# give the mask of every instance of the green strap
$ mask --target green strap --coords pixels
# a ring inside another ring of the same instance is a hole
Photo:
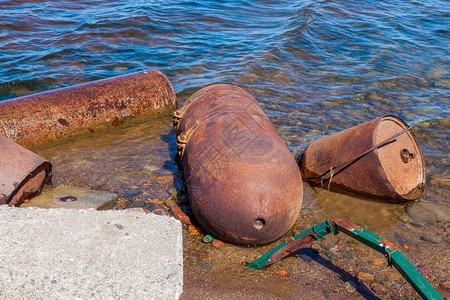
[[[444,299],[433,287],[400,251],[398,250],[391,251],[388,247],[387,249],[391,258],[392,265],[397,269],[423,299]]]
[[[316,232],[316,239],[318,235],[320,241],[324,236],[330,232],[327,232],[327,228],[329,228],[331,232],[335,233],[334,227],[330,225],[330,221],[326,221],[309,229],[293,237],[293,240],[296,240],[312,232]],[[276,252],[289,244],[289,241],[281,244],[276,247],[263,255],[251,263],[245,265],[253,269],[260,269],[264,268],[272,255]]]
[[[332,233],[336,234],[340,231],[352,237],[384,255],[388,258],[388,264],[393,265],[412,286],[423,299],[430,300],[443,300],[443,298],[401,252],[399,249],[391,249],[390,245],[395,248],[392,244],[376,234],[365,229],[352,224],[354,226],[342,225],[332,220],[328,220],[309,229],[293,237],[294,241],[306,235],[313,233],[313,237],[318,240],[322,240],[327,234]],[[261,269],[265,267],[273,254],[280,250],[292,242],[292,239],[279,245],[252,262],[245,265],[254,269]]]

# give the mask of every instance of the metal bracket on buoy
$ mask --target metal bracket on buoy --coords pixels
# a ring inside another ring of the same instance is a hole
[[[178,130],[178,126],[181,121],[182,117],[181,111],[177,110],[173,113],[172,121],[173,119],[173,125],[175,129],[176,132]]]

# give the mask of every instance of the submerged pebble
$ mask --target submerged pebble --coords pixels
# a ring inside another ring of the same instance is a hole
[[[438,80],[440,81],[436,81],[435,84],[437,86],[443,87],[449,89],[450,89],[450,80]]]
[[[159,167],[152,165],[147,165],[143,167],[143,170],[150,172],[153,172],[158,170],[159,168]]]
[[[346,291],[350,293],[352,293],[356,292],[356,287],[355,289],[356,284],[353,282],[346,282],[344,286]]]
[[[345,259],[352,260],[355,258],[355,255],[353,251],[348,251],[346,252],[342,255]]]
[[[371,274],[363,272],[359,272],[357,276],[361,281],[370,282],[374,280],[374,276]]]
[[[329,250],[325,250],[323,251],[327,258],[331,261],[336,260],[338,253],[338,249],[335,247],[334,247]]]
[[[445,234],[443,240],[444,238],[444,241],[448,244],[450,244],[450,233],[446,233],[448,234]]]
[[[209,271],[211,270],[213,265],[212,264],[211,262],[207,261],[207,262],[202,265],[201,264],[200,270],[203,271]]]
[[[424,202],[416,202],[406,207],[406,212],[410,217],[414,218],[418,218],[427,221],[435,222],[437,221],[442,222],[446,222],[450,221],[450,209],[444,206],[436,204]]]
[[[427,234],[422,236],[421,235],[421,239],[427,242],[434,244],[439,244],[442,240],[442,238],[438,235],[430,233]]]
[[[217,239],[214,239],[212,242],[212,246],[216,248],[218,248],[224,245],[225,244],[221,241]]]
[[[125,196],[128,197],[134,197],[138,196],[142,194],[142,192],[139,188],[136,188],[129,190],[125,192]]]
[[[398,217],[398,218],[401,222],[406,223],[408,223],[410,220],[409,216],[405,214]]]

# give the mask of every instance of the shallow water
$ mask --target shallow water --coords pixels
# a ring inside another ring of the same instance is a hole
[[[312,141],[385,114],[396,114],[413,127],[426,159],[428,182],[423,200],[447,206],[450,191],[449,154],[450,67],[449,54],[448,2],[443,0],[393,1],[221,1],[98,1],[2,0],[0,6],[0,101],[24,95],[155,67],[164,72],[172,82],[180,102],[205,85],[221,82],[240,85],[255,96],[293,154],[297,156]],[[120,207],[140,206],[157,213],[165,213],[168,205],[175,203],[175,188],[180,188],[180,177],[173,159],[175,152],[175,136],[171,125],[170,112],[164,111],[157,116],[139,119],[105,131],[72,138],[33,149],[54,163],[54,184],[67,183],[116,192],[121,195]],[[403,224],[397,219],[404,214],[404,205],[375,202],[306,187],[302,211],[292,233],[334,217],[345,218],[362,225],[377,233],[395,237],[406,235],[418,246],[408,256],[417,258],[412,262],[430,264],[439,272],[447,268],[421,247],[431,246],[418,239],[426,229]],[[290,279],[274,278],[274,273],[250,274],[236,267],[229,270],[220,261],[240,262],[239,256],[254,260],[254,251],[227,245],[219,251],[204,248],[196,234],[186,233],[185,240],[188,256],[185,282],[190,289],[196,291],[191,278],[202,278],[209,282],[203,289],[213,288],[216,293],[220,282],[233,280],[232,276],[245,277],[244,283],[257,284],[267,293],[278,284],[287,289],[293,286],[297,277],[315,284],[314,272],[308,279],[296,271],[289,271]],[[215,275],[204,273],[200,266],[207,260],[213,261]],[[377,287],[374,291],[383,298],[396,295]],[[295,266],[308,269],[312,264],[296,259]],[[447,244],[442,242],[433,249],[442,254]],[[280,298],[294,298],[293,292],[279,293]],[[331,295],[342,296],[342,290],[335,291],[325,286]],[[396,283],[387,290],[396,290],[400,286]],[[431,230],[442,232],[441,224]],[[226,290],[242,286],[231,284]],[[332,283],[338,286],[342,282],[336,279]]]
[[[246,88],[261,104],[294,155],[298,155],[311,141],[386,114],[396,114],[412,125],[425,154],[431,191],[426,196],[433,202],[444,203],[447,199],[434,190],[449,192],[449,139],[450,77],[448,16],[446,1],[329,1],[227,1],[220,3],[209,1],[96,1],[94,6],[90,1],[14,1],[1,2],[0,22],[0,100],[149,68],[158,68],[168,75],[181,102],[199,88],[212,83],[234,83]]]
[[[174,161],[176,146],[173,139],[175,134],[171,122],[171,109],[165,108],[155,114],[134,119],[118,127],[114,127],[93,133],[80,134],[69,138],[35,147],[32,150],[51,161],[53,165],[53,182],[57,185],[63,183],[119,193],[127,201],[126,206],[138,206],[146,208],[152,211],[162,207],[155,207],[151,200],[170,197],[177,192],[175,187],[181,188],[182,183],[181,176]]]

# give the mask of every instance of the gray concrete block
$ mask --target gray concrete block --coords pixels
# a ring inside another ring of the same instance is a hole
[[[181,223],[173,218],[130,211],[112,211],[24,208],[16,208],[4,205],[0,207],[0,299],[178,299],[182,291],[183,269],[183,255]]]
[[[21,207],[57,208],[78,209],[87,209],[92,208],[99,209],[109,209],[113,207],[114,203],[118,196],[116,194],[107,192],[65,185],[60,185],[36,197],[21,205]]]

